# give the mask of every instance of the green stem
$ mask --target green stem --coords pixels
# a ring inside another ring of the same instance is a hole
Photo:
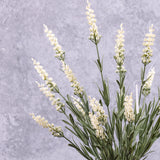
[[[144,86],[144,79],[146,68],[146,64],[144,64],[142,77],[140,90],[139,99],[139,106],[140,104],[141,99],[143,84]]]
[[[104,83],[103,70],[103,66],[102,66],[99,52],[98,45],[99,44],[95,43],[96,47],[97,55],[99,63],[100,61],[100,66],[98,63],[99,67],[99,69],[101,76],[101,77],[103,88],[104,90]],[[111,128],[113,128],[112,125],[111,117],[109,107],[108,105],[107,107],[109,118],[109,122],[111,126]],[[115,149],[116,149],[116,143],[114,137],[114,135],[112,135],[113,137],[113,141]],[[113,134],[114,134],[114,133],[113,132]]]
[[[102,81],[102,85],[104,83],[103,72],[103,68],[102,67],[104,66],[102,66],[99,53],[98,44],[96,42],[96,47],[98,60],[100,62],[100,66],[98,63],[99,67]]]
[[[57,89],[57,93],[65,100],[66,103],[67,101],[67,100]]]
[[[63,138],[69,142],[69,143],[74,144],[74,143],[65,136],[63,134]]]
[[[108,114],[109,116],[109,120],[112,127],[111,118],[109,107],[107,107]]]
[[[122,108],[123,104],[122,105],[123,101],[122,99],[123,93],[123,88],[124,84],[123,86],[124,81],[123,78],[125,77],[121,77],[126,75],[123,75],[123,74],[120,70],[119,75],[119,84],[120,82],[119,89],[119,93],[120,99],[119,97],[120,101],[120,106],[118,108],[118,112],[120,112]],[[122,159],[124,159],[123,155],[124,157],[123,152],[123,145],[122,147],[123,140],[123,136],[121,133],[119,144],[120,151],[119,149],[121,156],[122,154]],[[118,125],[120,125],[121,132],[122,134],[122,120],[123,120],[121,117]]]
[[[108,114],[109,116],[109,120],[111,127],[112,128],[113,128],[112,125],[111,117],[110,112],[110,110],[108,106],[107,107]],[[115,149],[116,149],[116,144],[114,136],[114,132],[112,136],[113,137],[113,141]]]
[[[145,103],[146,95],[143,100],[142,109],[142,118],[143,116],[145,112],[144,113],[145,109],[144,111]]]
[[[122,82],[122,75],[121,70],[119,74],[120,80],[120,99],[121,103],[120,101],[120,106],[122,106],[122,100],[121,102],[122,92],[123,85]]]
[[[102,68],[104,67],[102,66],[99,53],[98,44],[96,42],[96,47],[98,59],[100,63],[100,67],[99,65],[100,69],[101,78],[103,87],[104,90],[104,84],[103,86],[104,83],[103,70]],[[110,111],[109,112],[109,107],[107,106],[109,116],[109,120],[112,128],[111,118]]]
[[[103,86],[104,82],[103,71],[103,66],[102,66],[99,53],[98,44],[96,44],[96,47],[98,59],[100,63],[100,64],[99,68],[100,66],[100,71],[101,77],[103,88],[104,90],[104,84]],[[112,125],[111,121],[111,117],[108,105],[107,107],[109,116],[110,124]]]
[[[78,146],[75,144],[64,135],[62,137],[66,140],[71,144],[73,145],[71,146],[78,150],[80,154],[84,156],[85,158],[89,160],[93,160],[88,154],[88,156],[84,154],[86,153],[82,152],[84,151],[80,149],[79,146]]]

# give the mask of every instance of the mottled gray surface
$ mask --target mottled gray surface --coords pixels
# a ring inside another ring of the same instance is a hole
[[[41,62],[41,63],[59,86],[64,94],[69,90],[69,93],[72,93],[72,89],[70,89],[68,81],[65,76],[60,70],[60,63],[54,57],[54,53],[44,33],[42,24],[46,24],[53,30],[66,53],[66,61],[70,66],[82,85],[87,91],[89,95],[97,97],[97,92],[96,83],[100,81],[99,74],[94,63],[96,56],[95,46],[88,40],[89,31],[85,13],[86,0],[0,0],[0,80],[0,149],[0,160],[82,160],[83,158],[74,150],[68,147],[64,140],[55,138],[49,133],[47,129],[43,129],[34,122],[29,115],[30,112],[44,116],[51,122],[53,122],[57,125],[62,125],[61,120],[63,116],[57,112],[44,95],[40,92],[35,83],[35,80],[41,81],[32,64],[31,56]],[[115,95],[116,84],[115,81],[116,77],[115,70],[116,66],[113,58],[116,32],[122,22],[124,25],[126,41],[125,45],[126,51],[126,61],[125,65],[128,71],[127,76],[128,81],[126,83],[129,87],[129,91],[135,93],[135,84],[139,83],[141,63],[140,58],[143,48],[142,44],[144,35],[148,30],[149,25],[153,23],[155,27],[156,38],[154,52],[153,62],[151,66],[155,66],[156,74],[152,90],[153,95],[157,94],[157,86],[159,86],[160,72],[159,68],[160,64],[160,1],[156,0],[95,0],[91,2],[97,17],[97,23],[99,27],[99,32],[103,35],[100,45],[100,49],[101,55],[104,54],[104,66],[105,77],[109,79],[112,97]],[[159,139],[153,146],[154,153],[147,160],[158,160],[160,156],[159,148],[160,144]],[[111,101],[114,105],[115,98]]]

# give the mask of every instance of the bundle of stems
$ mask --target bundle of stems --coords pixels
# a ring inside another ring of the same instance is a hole
[[[89,1],[87,1],[86,13],[90,28],[90,33],[89,38],[94,44],[96,49],[97,55],[96,65],[100,73],[101,83],[98,88],[101,98],[98,100],[87,95],[84,89],[77,80],[71,69],[65,62],[65,52],[59,44],[57,39],[50,29],[44,24],[44,30],[50,42],[54,47],[56,54],[55,56],[62,65],[62,69],[69,80],[74,90],[74,96],[68,95],[68,94],[64,96],[55,82],[48,75],[48,74],[36,59],[32,59],[35,68],[45,82],[44,84],[40,84],[37,82],[38,86],[43,93],[48,97],[51,102],[51,104],[55,106],[58,112],[65,115],[66,119],[63,120],[66,129],[73,135],[72,139],[68,138],[61,127],[54,126],[54,124],[50,124],[44,117],[36,116],[32,113],[31,116],[36,122],[45,128],[49,129],[53,136],[64,138],[68,143],[68,145],[74,148],[85,158],[89,160],[135,160],[146,159],[146,158],[150,152],[151,145],[160,137],[160,115],[159,117],[160,109],[160,92],[158,89],[158,96],[152,100],[148,100],[147,96],[150,94],[151,87],[155,72],[153,67],[146,76],[146,70],[151,61],[152,51],[151,47],[153,44],[155,35],[153,33],[153,24],[149,28],[149,33],[145,34],[143,54],[141,58],[143,66],[141,72],[141,82],[139,90],[136,85],[136,91],[135,102],[132,98],[132,93],[128,96],[126,92],[125,81],[126,74],[127,72],[124,66],[125,52],[124,45],[124,34],[123,25],[121,24],[117,35],[115,49],[115,54],[114,58],[117,65],[116,73],[118,74],[118,80],[116,80],[118,88],[116,97],[112,96],[116,102],[116,107],[111,110],[110,101],[109,82],[103,77],[103,60],[100,55],[98,45],[102,36],[99,34],[94,12]],[[61,97],[59,99],[55,96]],[[76,140],[73,139],[77,136]],[[63,104],[61,100],[63,100]]]

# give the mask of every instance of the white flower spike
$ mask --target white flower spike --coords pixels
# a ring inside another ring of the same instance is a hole
[[[72,71],[67,64],[66,65],[64,61],[60,61],[62,62],[62,68],[64,72],[65,73],[67,78],[68,78],[71,83],[71,87],[75,88],[74,89],[74,93],[75,95],[79,95],[83,93],[83,89],[80,85],[73,73]]]
[[[153,34],[154,31],[153,26],[152,24],[149,28],[149,33],[146,34],[144,40],[143,45],[146,47],[143,49],[143,53],[144,53],[141,58],[142,58],[142,63],[145,65],[149,64],[151,61],[151,59],[150,59],[152,56],[152,50],[151,46],[153,46],[154,42],[155,34]]]
[[[117,69],[116,71],[117,73],[122,72],[126,72],[126,70],[123,65],[124,65],[124,58],[125,60],[124,53],[125,49],[124,48],[124,40],[125,42],[124,37],[124,35],[123,24],[120,25],[120,30],[118,30],[118,33],[116,41],[115,50],[116,56],[115,54],[114,58],[117,64]]]
[[[52,124],[48,123],[48,121],[44,119],[46,118],[39,116],[41,115],[36,116],[34,115],[36,114],[32,113],[30,114],[35,121],[41,126],[44,128],[48,128],[50,132],[51,132],[53,136],[58,137],[62,137],[63,136],[63,132],[61,128],[62,127],[55,127],[53,123]]]
[[[96,21],[94,11],[95,10],[91,9],[91,2],[90,4],[89,0],[87,0],[87,4],[86,8],[87,12],[86,13],[89,25],[90,25],[90,29],[88,30],[90,30],[90,34],[89,38],[93,43],[98,44],[101,38],[101,36],[98,32],[98,28],[96,24]]]
[[[135,117],[134,112],[132,106],[133,101],[132,96],[132,92],[129,97],[128,94],[125,98],[125,100],[124,104],[125,110],[124,114],[126,119],[127,119],[128,122],[131,122],[135,120]]]
[[[150,92],[151,88],[155,73],[155,69],[153,67],[148,73],[146,82],[145,83],[142,89],[142,92],[144,96],[147,96]]]
[[[59,59],[60,60],[64,60],[65,56],[65,50],[64,52],[58,42],[57,38],[55,36],[52,32],[52,31],[48,29],[48,27],[44,24],[43,23],[44,28],[44,32],[45,32],[52,46],[54,46],[54,48],[53,48],[56,52],[56,53],[55,57]]]
[[[53,94],[49,88],[44,84],[40,84],[37,82],[36,82],[40,90],[41,91],[42,91],[44,95],[47,95],[45,96],[50,98],[48,99],[52,102],[50,103],[55,106],[57,111],[61,111],[61,109],[65,106],[62,102],[61,103],[59,98],[55,98],[55,94]]]

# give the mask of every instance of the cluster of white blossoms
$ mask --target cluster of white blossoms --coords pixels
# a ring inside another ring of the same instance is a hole
[[[55,127],[53,123],[52,124],[48,123],[48,121],[44,119],[46,118],[39,116],[41,115],[35,116],[34,113],[32,113],[30,114],[35,121],[41,126],[44,128],[48,128],[50,132],[51,132],[53,136],[58,137],[59,137],[63,136],[63,132],[61,128],[62,127]]]
[[[36,61],[36,60],[32,58],[33,63],[36,70],[39,74],[41,78],[45,81],[46,85],[50,88],[51,91],[57,92],[58,90],[58,88],[55,82],[54,83],[52,78],[48,76],[48,73],[44,70],[42,65],[40,65],[40,63]]]
[[[124,35],[123,24],[120,25],[120,30],[118,30],[118,33],[116,41],[115,50],[116,56],[115,54],[114,58],[117,64],[117,68],[116,72],[126,72],[126,70],[123,65],[124,63],[124,57],[125,59],[124,54],[124,50],[125,52],[124,45]]]
[[[60,60],[64,60],[65,56],[65,50],[64,52],[58,42],[57,38],[55,36],[52,32],[52,31],[48,29],[48,28],[44,23],[43,27],[44,25],[44,31],[49,39],[49,40],[52,46],[53,44],[54,48],[53,48],[56,52],[56,53],[55,57],[59,59]]]
[[[85,112],[83,108],[82,107],[83,104],[82,103],[79,98],[76,98],[72,96],[73,102],[77,109],[81,112],[84,117],[85,113]]]
[[[107,115],[105,115],[105,112],[103,108],[98,101],[94,98],[91,98],[89,95],[89,104],[94,112],[97,116],[98,120],[101,124],[105,124],[107,120]]]
[[[103,108],[98,101],[94,98],[89,97],[89,105],[91,106],[93,113],[90,112],[89,115],[91,122],[92,125],[95,130],[96,128],[96,136],[102,138],[102,139],[105,138],[104,130],[102,126],[103,125],[107,122],[107,115],[105,115],[105,112]]]
[[[90,116],[91,123],[93,127],[96,131],[96,136],[102,139],[106,138],[105,137],[104,130],[102,126],[101,126],[99,121],[98,120],[97,116],[95,114],[91,113],[89,113],[89,118]]]
[[[89,25],[90,25],[90,34],[89,39],[96,44],[100,41],[101,35],[99,35],[98,30],[98,26],[97,28],[96,21],[94,11],[94,10],[90,8],[91,4],[90,4],[89,0],[87,0],[87,4],[86,8],[87,12],[86,13]]]
[[[45,95],[50,98],[48,99],[50,100],[52,105],[55,105],[57,111],[60,111],[62,107],[63,109],[64,105],[64,104],[60,102],[60,99],[59,98],[55,98],[55,94],[51,93],[54,92],[58,92],[58,88],[55,82],[53,82],[52,78],[49,77],[47,72],[43,69],[43,65],[42,67],[39,62],[38,62],[34,59],[32,58],[33,63],[35,67],[35,68],[39,74],[41,78],[45,81],[45,84],[40,84],[37,82],[36,82],[38,86],[43,93]]]
[[[60,61],[62,62],[62,68],[67,77],[71,83],[71,87],[75,88],[74,89],[74,93],[75,95],[79,95],[82,94],[83,90],[83,89],[80,85],[73,73],[72,71],[67,64],[66,65],[64,61]]]
[[[58,43],[58,41],[54,34],[53,34],[51,30],[50,31],[46,25],[42,25],[44,26],[44,31],[49,39],[49,40],[52,46],[53,44],[54,48],[54,51],[55,49],[56,53],[55,57],[59,59],[62,63],[62,68],[67,77],[71,83],[71,87],[75,88],[74,89],[74,94],[77,95],[81,94],[83,92],[83,88],[81,87],[79,83],[76,79],[72,71],[69,67],[69,66],[65,64],[64,59],[65,61],[65,53],[61,48],[61,47]],[[57,87],[54,89],[58,89]],[[39,72],[42,70],[37,71]],[[49,75],[44,76],[46,77]],[[42,67],[41,67],[42,69],[44,68]]]
[[[36,82],[38,86],[40,89],[40,91],[42,91],[44,95],[47,95],[45,96],[50,98],[48,99],[52,102],[50,103],[55,106],[57,111],[60,111],[65,105],[61,102],[59,98],[55,98],[55,94],[52,93],[48,87],[49,86],[47,86],[44,84],[40,84],[37,82]]]
[[[129,97],[128,94],[125,98],[125,100],[124,104],[125,110],[124,114],[126,119],[127,119],[128,122],[134,121],[135,119],[134,111],[132,107],[133,100],[132,97],[132,92]]]
[[[153,34],[154,28],[153,30],[153,26],[152,24],[150,28],[149,26],[149,33],[146,34],[144,40],[143,45],[146,47],[143,49],[143,53],[144,53],[141,58],[142,58],[142,63],[146,65],[150,63],[151,61],[150,57],[152,56],[152,52],[151,45],[152,47],[154,43],[152,42],[154,42],[155,34]]]
[[[34,67],[39,74],[42,79],[44,80],[48,80],[49,79],[48,74],[43,68],[44,67],[40,65],[40,62],[39,62],[32,58],[32,59],[34,66]]]
[[[143,86],[142,91],[143,95],[146,96],[150,93],[151,88],[155,73],[155,69],[153,67],[148,73],[146,82],[145,83]]]

